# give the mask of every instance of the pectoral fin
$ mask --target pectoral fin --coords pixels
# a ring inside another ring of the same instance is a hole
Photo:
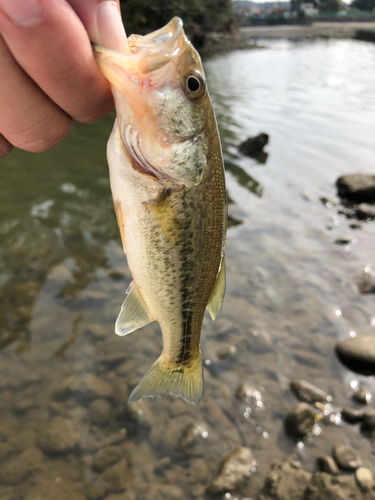
[[[226,272],[225,256],[223,256],[221,266],[215,285],[213,289],[208,303],[207,308],[211,316],[212,320],[215,320],[221,310],[224,298],[225,293],[226,283],[225,270]]]
[[[115,331],[117,335],[124,336],[144,326],[153,321],[153,320],[149,314],[141,296],[132,282],[127,291],[127,295],[122,305],[121,310],[117,319],[115,327]]]

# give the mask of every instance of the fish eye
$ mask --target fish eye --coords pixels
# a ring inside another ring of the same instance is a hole
[[[183,78],[183,88],[184,92],[188,98],[193,99],[197,99],[201,97],[205,92],[205,86],[206,88],[205,82],[202,76],[197,72],[192,72],[188,74]]]

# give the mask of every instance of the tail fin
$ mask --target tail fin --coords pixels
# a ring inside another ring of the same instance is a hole
[[[129,400],[129,404],[145,397],[154,397],[157,395],[165,393],[182,397],[186,401],[197,406],[203,394],[203,372],[200,352],[199,356],[193,359],[190,364],[185,365],[181,364],[169,363],[162,354],[152,366],[130,395]]]

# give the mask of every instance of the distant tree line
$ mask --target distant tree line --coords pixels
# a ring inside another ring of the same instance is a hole
[[[175,16],[181,17],[184,23],[184,28],[190,35],[199,34],[215,31],[229,31],[233,28],[234,17],[231,0],[120,0],[123,19],[128,34],[134,33],[143,34],[159,28],[163,26],[167,23]]]
[[[375,9],[375,0],[353,0],[350,5],[350,7],[365,11],[374,11]]]

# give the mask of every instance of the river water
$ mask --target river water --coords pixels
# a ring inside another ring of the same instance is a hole
[[[349,40],[288,42],[264,42],[267,48],[234,52],[209,58],[204,63],[221,134],[226,162],[230,221],[227,242],[227,295],[220,317],[214,322],[205,317],[201,346],[205,367],[205,395],[197,408],[169,396],[127,406],[127,395],[161,352],[161,334],[155,323],[123,339],[114,335],[114,323],[131,278],[121,246],[111,199],[104,149],[115,115],[89,126],[76,124],[70,136],[52,150],[39,155],[16,151],[1,161],[0,178],[0,410],[0,497],[9,500],[92,500],[103,498],[114,500],[203,499],[205,488],[216,473],[223,457],[237,446],[250,446],[257,467],[244,489],[228,498],[255,498],[273,460],[297,458],[308,471],[316,470],[316,455],[331,452],[332,445],[344,442],[356,447],[366,467],[374,463],[371,442],[360,434],[357,426],[349,426],[334,418],[330,426],[321,422],[313,437],[297,443],[285,435],[282,422],[289,408],[296,402],[289,389],[291,379],[306,379],[331,394],[334,409],[350,403],[354,385],[362,382],[375,397],[375,381],[346,371],[333,354],[335,342],[351,335],[375,332],[374,295],[360,295],[354,283],[365,267],[375,267],[375,223],[368,223],[358,230],[336,207],[326,208],[319,197],[335,197],[335,178],[347,172],[374,172],[375,45]],[[261,162],[240,155],[236,146],[248,136],[267,132],[271,138]],[[238,386],[245,383],[254,390],[246,403],[234,397]],[[189,424],[197,424],[191,445],[182,443],[181,436]],[[355,239],[349,245],[337,245],[334,240],[348,236]]]

